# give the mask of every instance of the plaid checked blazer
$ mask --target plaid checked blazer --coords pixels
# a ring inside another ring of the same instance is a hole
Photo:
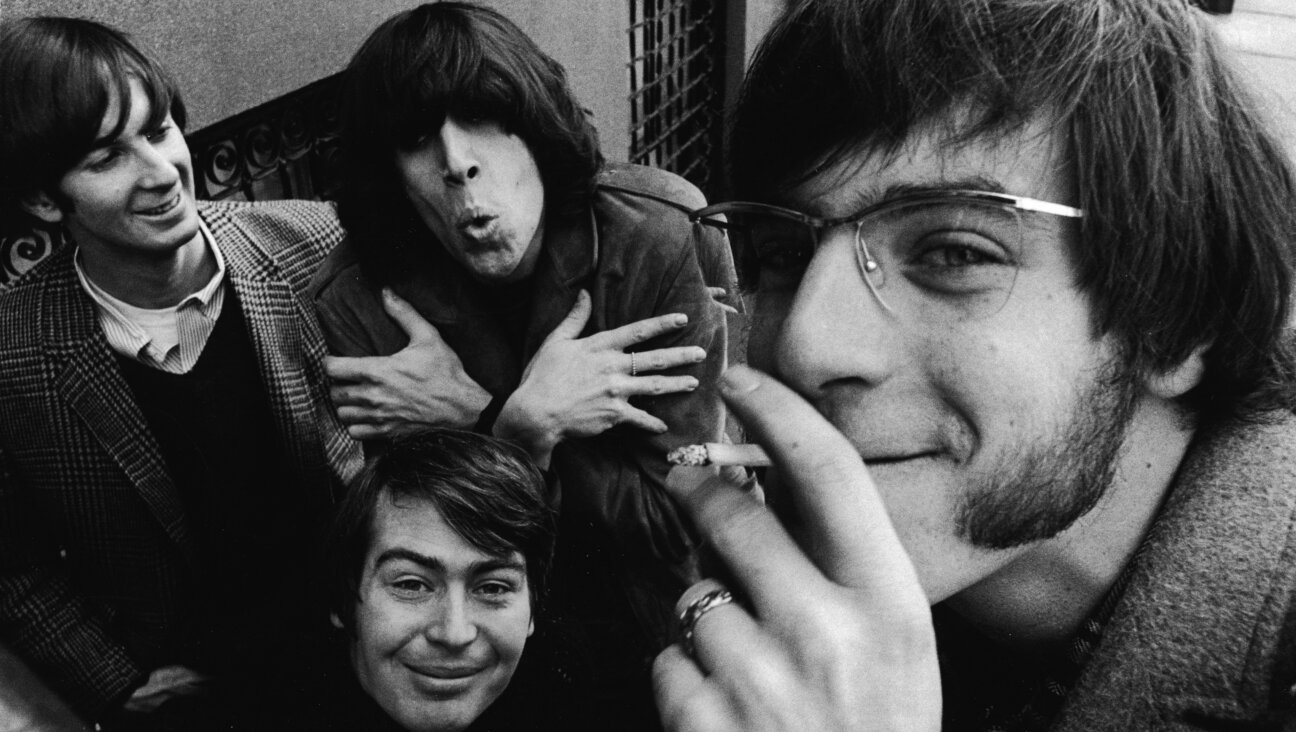
[[[132,650],[132,639],[161,632],[177,620],[176,587],[189,570],[193,550],[185,516],[157,445],[97,322],[96,310],[79,284],[73,266],[73,247],[59,250],[0,295],[0,638],[29,662],[80,713],[94,717],[148,673]],[[360,449],[347,435],[331,407],[322,362],[325,344],[305,289],[321,259],[344,235],[331,206],[319,203],[286,201],[261,204],[199,202],[198,210],[227,259],[227,276],[240,301],[276,423],[294,466],[326,503],[361,464]]]

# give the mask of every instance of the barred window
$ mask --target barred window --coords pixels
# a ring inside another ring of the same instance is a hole
[[[710,195],[719,183],[718,166],[722,135],[721,110],[723,99],[723,0],[629,0],[630,16],[629,36],[630,50],[631,161],[672,171],[682,176]]]

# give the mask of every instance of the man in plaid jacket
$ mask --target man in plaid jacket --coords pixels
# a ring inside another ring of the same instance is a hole
[[[111,725],[190,719],[211,698],[225,714],[237,714],[250,691],[277,697],[298,674],[308,674],[316,622],[312,579],[315,531],[340,486],[359,466],[360,455],[331,410],[322,366],[323,340],[304,291],[319,261],[343,235],[330,205],[311,203],[211,203],[195,201],[192,164],[183,136],[184,108],[174,82],[155,60],[110,28],[85,20],[37,17],[0,24],[0,208],[15,220],[27,215],[62,227],[71,241],[0,296],[0,644],[11,649],[80,715]]]

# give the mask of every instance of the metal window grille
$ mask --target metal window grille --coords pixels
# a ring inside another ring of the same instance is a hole
[[[669,170],[685,177],[708,194],[718,181],[717,162],[720,149],[723,70],[723,0],[629,0],[630,14],[629,38],[630,46],[631,161]]]

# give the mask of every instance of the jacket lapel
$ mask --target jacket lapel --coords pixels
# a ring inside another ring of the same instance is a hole
[[[323,337],[313,316],[282,273],[276,260],[258,239],[249,235],[230,218],[200,206],[199,211],[226,259],[228,283],[233,286],[242,309],[276,425],[294,469],[307,472],[307,485],[318,479],[328,480],[326,458],[318,448],[325,444],[321,434],[321,425],[331,425],[329,397],[318,385],[327,383],[322,371]]]
[[[1180,728],[1186,718],[1210,719],[1221,729],[1238,727],[1266,706],[1269,678],[1264,668],[1267,644],[1276,644],[1283,618],[1273,610],[1296,585],[1296,567],[1290,564],[1291,527],[1296,519],[1296,424],[1289,418],[1273,424],[1228,426],[1200,433],[1155,524],[1134,560],[1133,574],[1097,649],[1068,698],[1055,729],[1072,731]]]
[[[191,550],[184,514],[157,444],[99,327],[93,304],[81,288],[72,263],[75,247],[67,246],[54,256],[63,257],[42,296],[41,321],[47,361],[56,391],[103,448],[122,469],[166,533],[188,554]]]
[[[533,316],[528,324],[524,348],[524,360],[529,361],[544,340],[569,312],[581,287],[588,287],[590,276],[596,269],[598,260],[597,226],[592,208],[587,215],[547,233],[544,240],[545,249],[535,275],[532,302]],[[596,327],[597,313],[591,315],[585,330],[586,334]]]

